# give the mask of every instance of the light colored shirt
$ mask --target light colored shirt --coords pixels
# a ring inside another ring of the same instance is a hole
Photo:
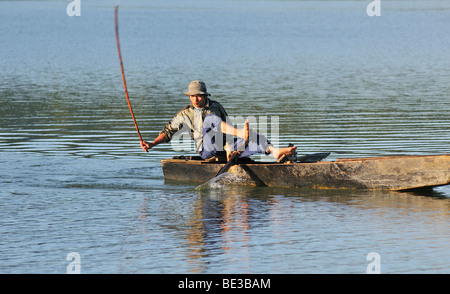
[[[205,106],[202,108],[196,108],[191,104],[185,107],[179,111],[167,125],[165,125],[163,129],[160,133],[164,133],[168,139],[170,141],[175,133],[180,130],[183,129],[190,131],[190,136],[194,141],[197,152],[202,150],[203,140],[203,122],[206,116],[210,114],[214,114],[221,118],[223,122],[226,121],[227,114],[224,108],[219,102],[206,98]]]

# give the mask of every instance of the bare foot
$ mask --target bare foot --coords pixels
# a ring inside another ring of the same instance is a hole
[[[228,143],[230,142],[227,142],[224,147],[225,152],[226,150],[227,161],[229,161],[233,154],[231,153],[233,153],[232,146]]]
[[[250,140],[249,139],[249,120],[246,120],[244,123],[243,131],[244,137],[242,138],[246,141]]]
[[[290,156],[294,154],[297,147],[295,146],[291,146],[293,147],[277,148],[272,147],[271,150],[270,150],[273,155],[275,159],[279,159],[282,155]]]

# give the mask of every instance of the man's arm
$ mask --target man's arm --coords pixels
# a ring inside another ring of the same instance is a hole
[[[172,137],[176,132],[180,130],[184,123],[189,121],[187,116],[182,112],[188,108],[184,108],[174,116],[172,120],[166,125],[165,125],[163,129],[160,133],[157,138],[155,138],[153,142],[149,143],[150,142],[141,142],[141,147],[144,151],[148,152],[151,148],[159,144],[169,142],[172,138]]]
[[[154,139],[154,141],[150,143],[148,142],[141,141],[141,148],[146,152],[156,145],[170,141],[164,133],[160,133],[158,137]]]

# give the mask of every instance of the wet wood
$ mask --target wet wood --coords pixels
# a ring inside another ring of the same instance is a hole
[[[260,163],[256,162],[233,166],[227,171],[253,181],[257,186],[329,189],[406,190],[411,189],[437,186],[450,184],[450,154],[442,155],[408,156],[395,156],[341,159],[334,161],[323,161],[312,163],[292,163],[288,164],[272,163]],[[165,159],[161,162],[165,180],[169,180],[201,183],[210,180],[224,164],[220,163],[209,163],[200,160],[178,159]]]

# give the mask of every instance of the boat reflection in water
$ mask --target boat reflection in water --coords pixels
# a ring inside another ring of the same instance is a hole
[[[240,184],[203,186],[195,191],[195,195],[173,198],[160,207],[168,213],[165,226],[181,237],[180,249],[186,257],[191,273],[201,273],[214,272],[218,269],[222,272],[257,273],[259,268],[261,272],[274,271],[287,272],[289,266],[297,272],[328,272],[333,273],[340,272],[353,273],[364,272],[364,256],[373,250],[379,251],[384,259],[384,272],[392,271],[400,272],[407,253],[396,252],[400,246],[423,246],[423,242],[432,244],[437,248],[442,245],[440,238],[428,239],[423,237],[428,233],[421,232],[423,226],[434,222],[441,223],[449,218],[448,201],[441,201],[440,193],[431,189],[424,192],[413,192],[305,189],[271,188],[250,186],[240,182]],[[332,264],[337,265],[345,259],[347,265],[342,269],[328,266]],[[255,257],[264,254],[264,260]],[[277,264],[284,264],[278,270]],[[392,262],[386,259],[392,256]],[[418,241],[410,243],[414,238]]]

